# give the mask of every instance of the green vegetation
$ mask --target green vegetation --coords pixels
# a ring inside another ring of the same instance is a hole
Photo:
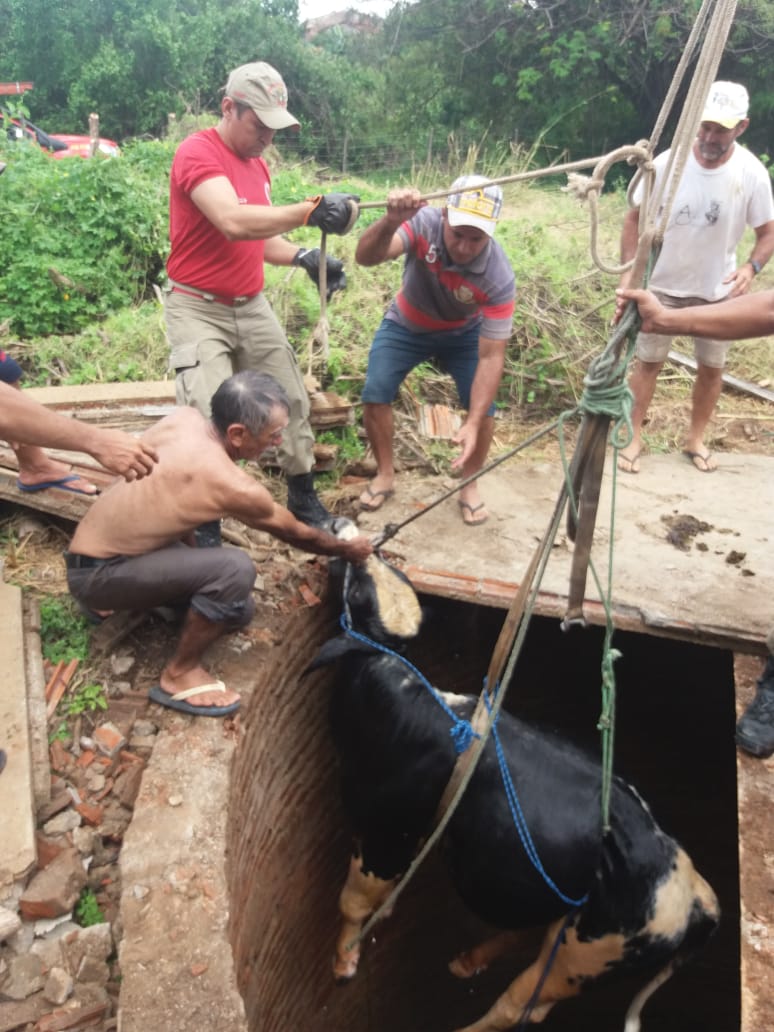
[[[453,158],[448,140],[455,137],[458,156],[485,141],[487,151],[507,153],[515,142],[538,148],[541,165],[566,154],[582,158],[649,136],[700,8],[702,0],[589,0],[581,5],[577,0],[414,0],[396,3],[385,19],[357,32],[336,25],[312,36],[300,22],[297,0],[73,0],[61,5],[45,0],[0,0],[3,30],[0,81],[34,80],[34,92],[25,99],[32,121],[51,131],[85,133],[89,112],[99,112],[102,135],[121,141],[163,134],[172,112],[179,122],[216,109],[229,69],[250,60],[268,60],[283,73],[289,88],[290,108],[302,122],[302,133],[291,134],[293,155],[337,171],[412,177],[423,163]],[[749,142],[756,152],[768,150],[774,91],[769,73],[774,35],[774,7],[769,0],[740,0],[718,76],[745,82],[754,100]]]
[[[94,892],[88,888],[84,888],[74,909],[74,919],[76,923],[82,927],[89,927],[93,925],[104,923],[106,919],[100,907]]]
[[[89,624],[78,612],[76,604],[70,596],[63,597],[43,597],[40,601],[41,634],[42,650],[44,658],[55,664],[63,660],[70,660],[76,658],[83,661],[87,658],[89,650]]]
[[[0,233],[0,251],[5,257],[0,266],[0,322],[9,318],[13,331],[23,337],[73,333],[92,325],[112,312],[147,299],[162,272],[167,248],[167,175],[172,153],[168,145],[157,143],[139,143],[127,149],[121,160],[96,159],[55,162],[34,146],[10,146],[6,156],[0,147],[0,158],[9,162],[2,183],[4,216]]]
[[[85,713],[89,714],[109,709],[103,686],[92,683],[78,686],[66,700],[65,705],[66,717],[79,716]]]

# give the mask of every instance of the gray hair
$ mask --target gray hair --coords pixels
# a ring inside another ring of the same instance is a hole
[[[251,434],[258,436],[270,419],[273,410],[278,406],[283,407],[289,413],[290,405],[287,393],[277,380],[268,374],[247,370],[233,375],[224,381],[216,391],[211,400],[211,416],[213,424],[221,435],[225,435],[229,425],[237,423],[244,425]]]

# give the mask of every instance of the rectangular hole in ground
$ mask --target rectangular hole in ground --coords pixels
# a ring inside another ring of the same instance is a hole
[[[721,928],[707,947],[653,996],[643,1014],[643,1032],[702,1032],[740,1028],[739,880],[734,711],[733,655],[715,648],[624,632],[614,634],[613,646],[622,654],[614,666],[617,688],[615,771],[638,787],[662,828],[682,844],[717,894],[722,910]],[[524,718],[541,722],[598,752],[603,629],[575,628],[565,634],[556,620],[533,617],[505,706]],[[501,611],[426,596],[422,602],[428,614],[423,632],[410,658],[440,689],[472,693],[479,691],[504,615]],[[599,987],[582,998],[559,1005],[540,1027],[568,1032],[620,1032],[633,987],[629,985]],[[410,1001],[401,1002],[401,1032],[424,1032],[429,1024],[412,1024]],[[414,968],[407,976],[407,990],[417,992],[414,1014],[423,1010],[421,978]],[[477,998],[471,1017],[479,1015],[494,998],[470,987]],[[459,1011],[437,1027],[451,1029],[464,1022]],[[443,917],[436,912],[438,947],[444,949]],[[399,1028],[385,1017],[368,1027],[377,1030]],[[498,992],[515,971],[500,972]],[[400,924],[400,904],[390,923]]]
[[[378,925],[364,949],[358,976],[344,988],[332,984],[330,960],[337,928],[336,899],[346,874],[350,841],[346,820],[338,800],[336,764],[325,715],[335,676],[331,667],[300,680],[304,637],[296,627],[294,656],[278,656],[265,676],[248,723],[256,741],[242,746],[242,796],[234,847],[238,875],[232,886],[232,900],[239,919],[237,957],[251,1028],[259,1032],[451,1032],[478,1019],[533,955],[502,958],[483,976],[464,982],[450,976],[448,960],[491,933],[457,899],[438,853],[432,855],[398,901],[391,918]],[[711,942],[646,1003],[642,1032],[733,1032],[740,1024],[738,864],[732,656],[719,650],[623,632],[614,636],[614,646],[623,654],[617,663],[616,772],[636,784],[663,828],[681,842],[718,895],[723,912],[720,930]],[[603,633],[598,627],[562,633],[557,620],[533,617],[506,706],[521,716],[544,723],[597,751]],[[435,685],[445,690],[478,694],[504,615],[504,611],[425,596],[427,623],[410,653],[411,660]],[[539,1027],[549,1032],[622,1032],[624,1014],[641,981],[599,986],[581,998],[560,1003]],[[316,652],[318,637],[309,636],[309,649]]]

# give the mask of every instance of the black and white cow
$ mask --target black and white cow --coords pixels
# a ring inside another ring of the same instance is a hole
[[[569,743],[502,712],[497,732],[528,831],[532,861],[519,835],[504,788],[494,744],[490,738],[466,791],[447,828],[444,845],[454,884],[471,911],[503,932],[450,961],[451,972],[462,978],[472,977],[513,944],[516,929],[546,928],[539,952],[481,1019],[459,1032],[492,1032],[508,1029],[523,1019],[540,1022],[556,1002],[576,995],[605,974],[640,971],[648,982],[629,1007],[624,1032],[638,1032],[644,1000],[714,931],[720,915],[716,897],[682,848],[658,827],[645,803],[631,786],[616,777],[612,790],[609,834],[601,835],[599,763]],[[356,975],[360,949],[351,947],[367,919],[386,899],[433,828],[436,811],[458,756],[450,729],[456,718],[470,719],[476,702],[475,696],[433,695],[422,676],[396,654],[379,651],[361,637],[397,650],[418,633],[421,615],[417,598],[406,577],[375,555],[362,566],[347,566],[344,600],[352,629],[324,644],[311,668],[339,660],[331,702],[331,730],[340,757],[344,805],[356,833],[357,845],[340,899],[342,922],[334,962],[334,975],[342,981]]]

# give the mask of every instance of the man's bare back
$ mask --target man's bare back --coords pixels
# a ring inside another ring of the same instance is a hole
[[[156,449],[159,457],[157,476],[133,483],[118,482],[96,501],[79,525],[70,545],[70,552],[102,558],[124,555],[141,555],[183,539],[198,526],[226,515],[233,515],[251,524],[271,516],[274,504],[269,492],[230,458],[214,428],[196,409],[181,407],[145,432],[141,440]]]

